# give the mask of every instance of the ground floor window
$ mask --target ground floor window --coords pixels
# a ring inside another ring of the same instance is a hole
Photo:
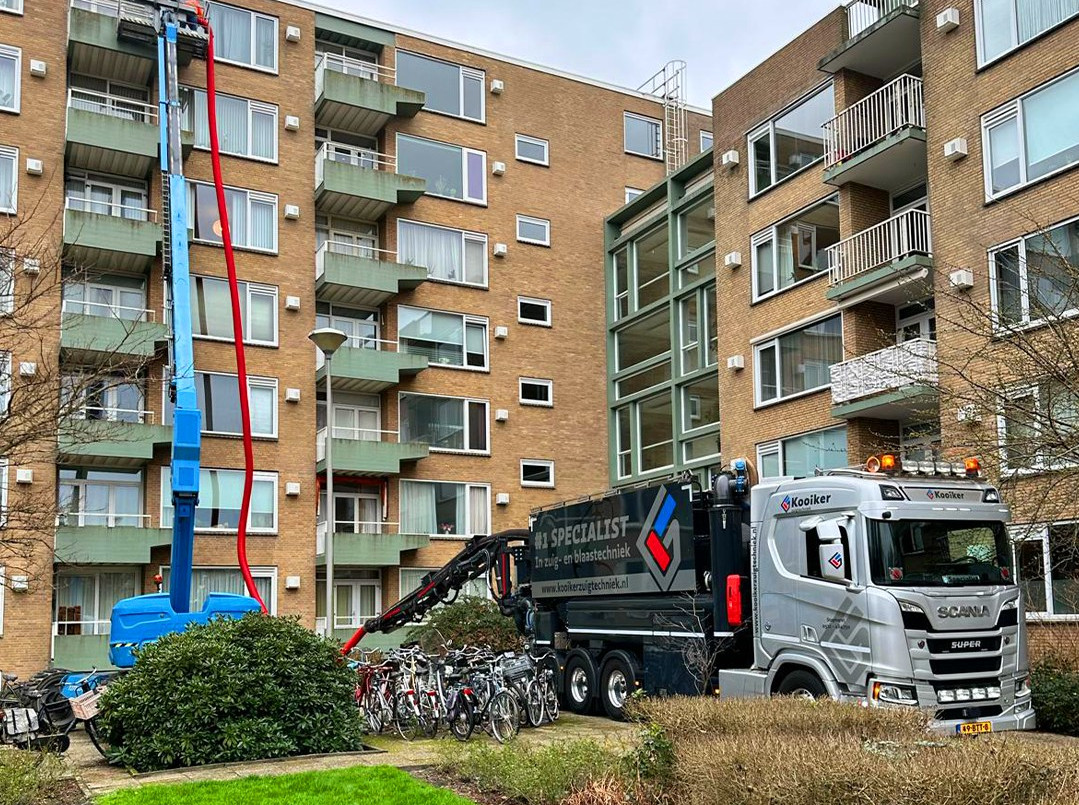
[[[70,569],[57,574],[54,604],[54,634],[63,636],[86,635],[108,635],[112,608],[120,600],[131,597],[141,592],[138,571],[134,569]]]
[[[335,567],[334,589],[335,593],[334,613],[335,629],[353,629],[381,613],[381,575],[378,570],[368,569],[343,570]],[[326,582],[324,577],[316,580],[316,619],[323,630],[326,614]]]
[[[1035,616],[1052,617],[1064,616],[1079,617],[1079,522],[1058,523],[1018,526],[1013,530],[1017,539],[1014,545],[1018,574],[1027,613]]]
[[[835,428],[804,434],[757,445],[757,467],[760,478],[790,477],[802,478],[814,475],[816,469],[832,469],[847,466],[847,442],[845,425]]]
[[[246,595],[247,591],[239,568],[219,567],[196,567],[193,571],[190,603],[192,611],[198,611],[202,609],[210,593],[226,593]],[[251,568],[256,588],[271,614],[276,614],[276,568]],[[171,569],[166,566],[162,568],[164,593],[169,591]]]

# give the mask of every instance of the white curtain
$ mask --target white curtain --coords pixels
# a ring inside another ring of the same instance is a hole
[[[275,340],[276,297],[272,294],[248,290],[248,315],[245,322],[245,337],[252,340],[271,342]]]
[[[221,58],[246,64],[251,62],[252,49],[251,44],[251,17],[249,12],[216,4],[210,5],[209,16],[214,27],[216,53]]]
[[[797,237],[797,226],[788,225],[778,229],[778,263],[779,285],[781,289],[794,283],[794,256],[793,239]]]
[[[257,385],[250,388],[250,401],[252,433],[258,435],[272,435],[275,429],[274,414],[276,391],[273,387]]]
[[[256,21],[255,64],[269,69],[276,69],[276,24],[271,20],[260,16]]]
[[[272,113],[254,110],[251,114],[251,155],[271,160],[274,156],[275,118]]]
[[[249,246],[254,245],[248,238],[248,197],[245,192],[226,188],[225,193],[227,211],[231,236],[235,246]],[[222,237],[221,233],[216,233],[217,240]]]
[[[465,239],[465,258],[464,278],[467,283],[480,284],[484,283],[484,265],[486,257],[486,242],[474,239]]]
[[[0,209],[12,209],[14,205],[15,186],[14,157],[4,154],[0,154]]]
[[[470,515],[469,535],[485,534],[489,533],[489,497],[487,487],[469,487],[469,499]]]
[[[241,572],[237,569],[215,569],[197,569],[193,571],[191,597],[191,604],[193,612],[201,610],[211,592],[247,595]],[[255,586],[263,600],[272,611],[274,607],[271,597],[272,581],[269,577],[254,577]],[[167,591],[172,569],[168,568],[164,572],[165,582],[164,587]]]
[[[248,155],[248,124],[249,114],[247,101],[241,99],[217,95],[217,110],[218,132],[221,150],[228,153],[244,155]]]
[[[398,261],[405,264],[427,267],[429,276],[440,279],[461,281],[462,277],[462,236],[459,232],[400,220],[398,231]]]
[[[438,534],[435,500],[436,496],[435,484],[409,481],[400,481],[401,507],[401,533],[408,534]]]
[[[4,56],[0,58],[0,108],[12,109],[15,105],[16,92],[19,78],[16,69],[16,62],[14,57]]]
[[[272,202],[252,199],[250,203],[250,214],[251,218],[249,247],[271,250],[276,249],[276,232],[275,225],[276,205]]]
[[[1021,43],[1056,25],[1074,14],[1079,13],[1079,0],[1017,0],[1019,42]]]

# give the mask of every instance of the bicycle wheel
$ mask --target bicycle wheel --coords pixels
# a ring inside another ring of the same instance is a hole
[[[490,726],[493,737],[501,744],[518,734],[520,726],[520,708],[516,696],[508,690],[500,690],[492,699],[489,706],[489,712]]]
[[[395,693],[393,707],[393,721],[395,729],[404,740],[411,741],[420,734],[420,725],[419,714],[412,694],[402,691]]]
[[[525,691],[525,707],[529,725],[533,727],[538,727],[544,722],[545,705],[544,698],[538,680],[533,679],[529,681]]]
[[[111,747],[104,739],[100,733],[98,727],[98,722],[99,716],[96,716],[84,722],[85,730],[92,744],[102,756],[108,759],[108,752]]]
[[[558,719],[559,715],[559,702],[558,695],[552,679],[546,679],[543,687],[545,711],[545,715],[552,723]]]
[[[385,724],[383,717],[383,710],[378,693],[374,688],[369,688],[363,702],[363,711],[366,721],[369,733],[374,734],[379,734],[383,731]]]
[[[436,703],[435,695],[430,692],[425,691],[417,694],[419,724],[423,735],[428,738],[434,738],[438,731],[441,718],[440,709]]]
[[[469,740],[473,732],[476,720],[474,707],[470,699],[462,695],[457,695],[449,710],[448,717],[449,729],[456,739],[463,742]]]

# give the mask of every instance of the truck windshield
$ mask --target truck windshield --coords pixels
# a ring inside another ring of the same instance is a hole
[[[959,521],[906,520],[890,521],[869,520],[871,575],[875,584],[885,586],[956,586],[1012,584],[1013,580],[1011,552],[1003,523],[966,523]]]

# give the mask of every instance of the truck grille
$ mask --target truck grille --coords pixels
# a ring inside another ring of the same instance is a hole
[[[939,675],[954,674],[999,673],[1001,669],[1001,656],[977,656],[973,657],[939,658],[930,658],[930,666],[932,673]]]
[[[931,638],[927,641],[929,651],[933,654],[943,654],[1000,651],[1002,637],[998,636],[945,638]]]
[[[983,705],[977,706],[957,707],[938,710],[935,717],[940,720],[960,720],[984,718],[988,718],[999,716],[1003,711],[1001,706],[997,705]]]

